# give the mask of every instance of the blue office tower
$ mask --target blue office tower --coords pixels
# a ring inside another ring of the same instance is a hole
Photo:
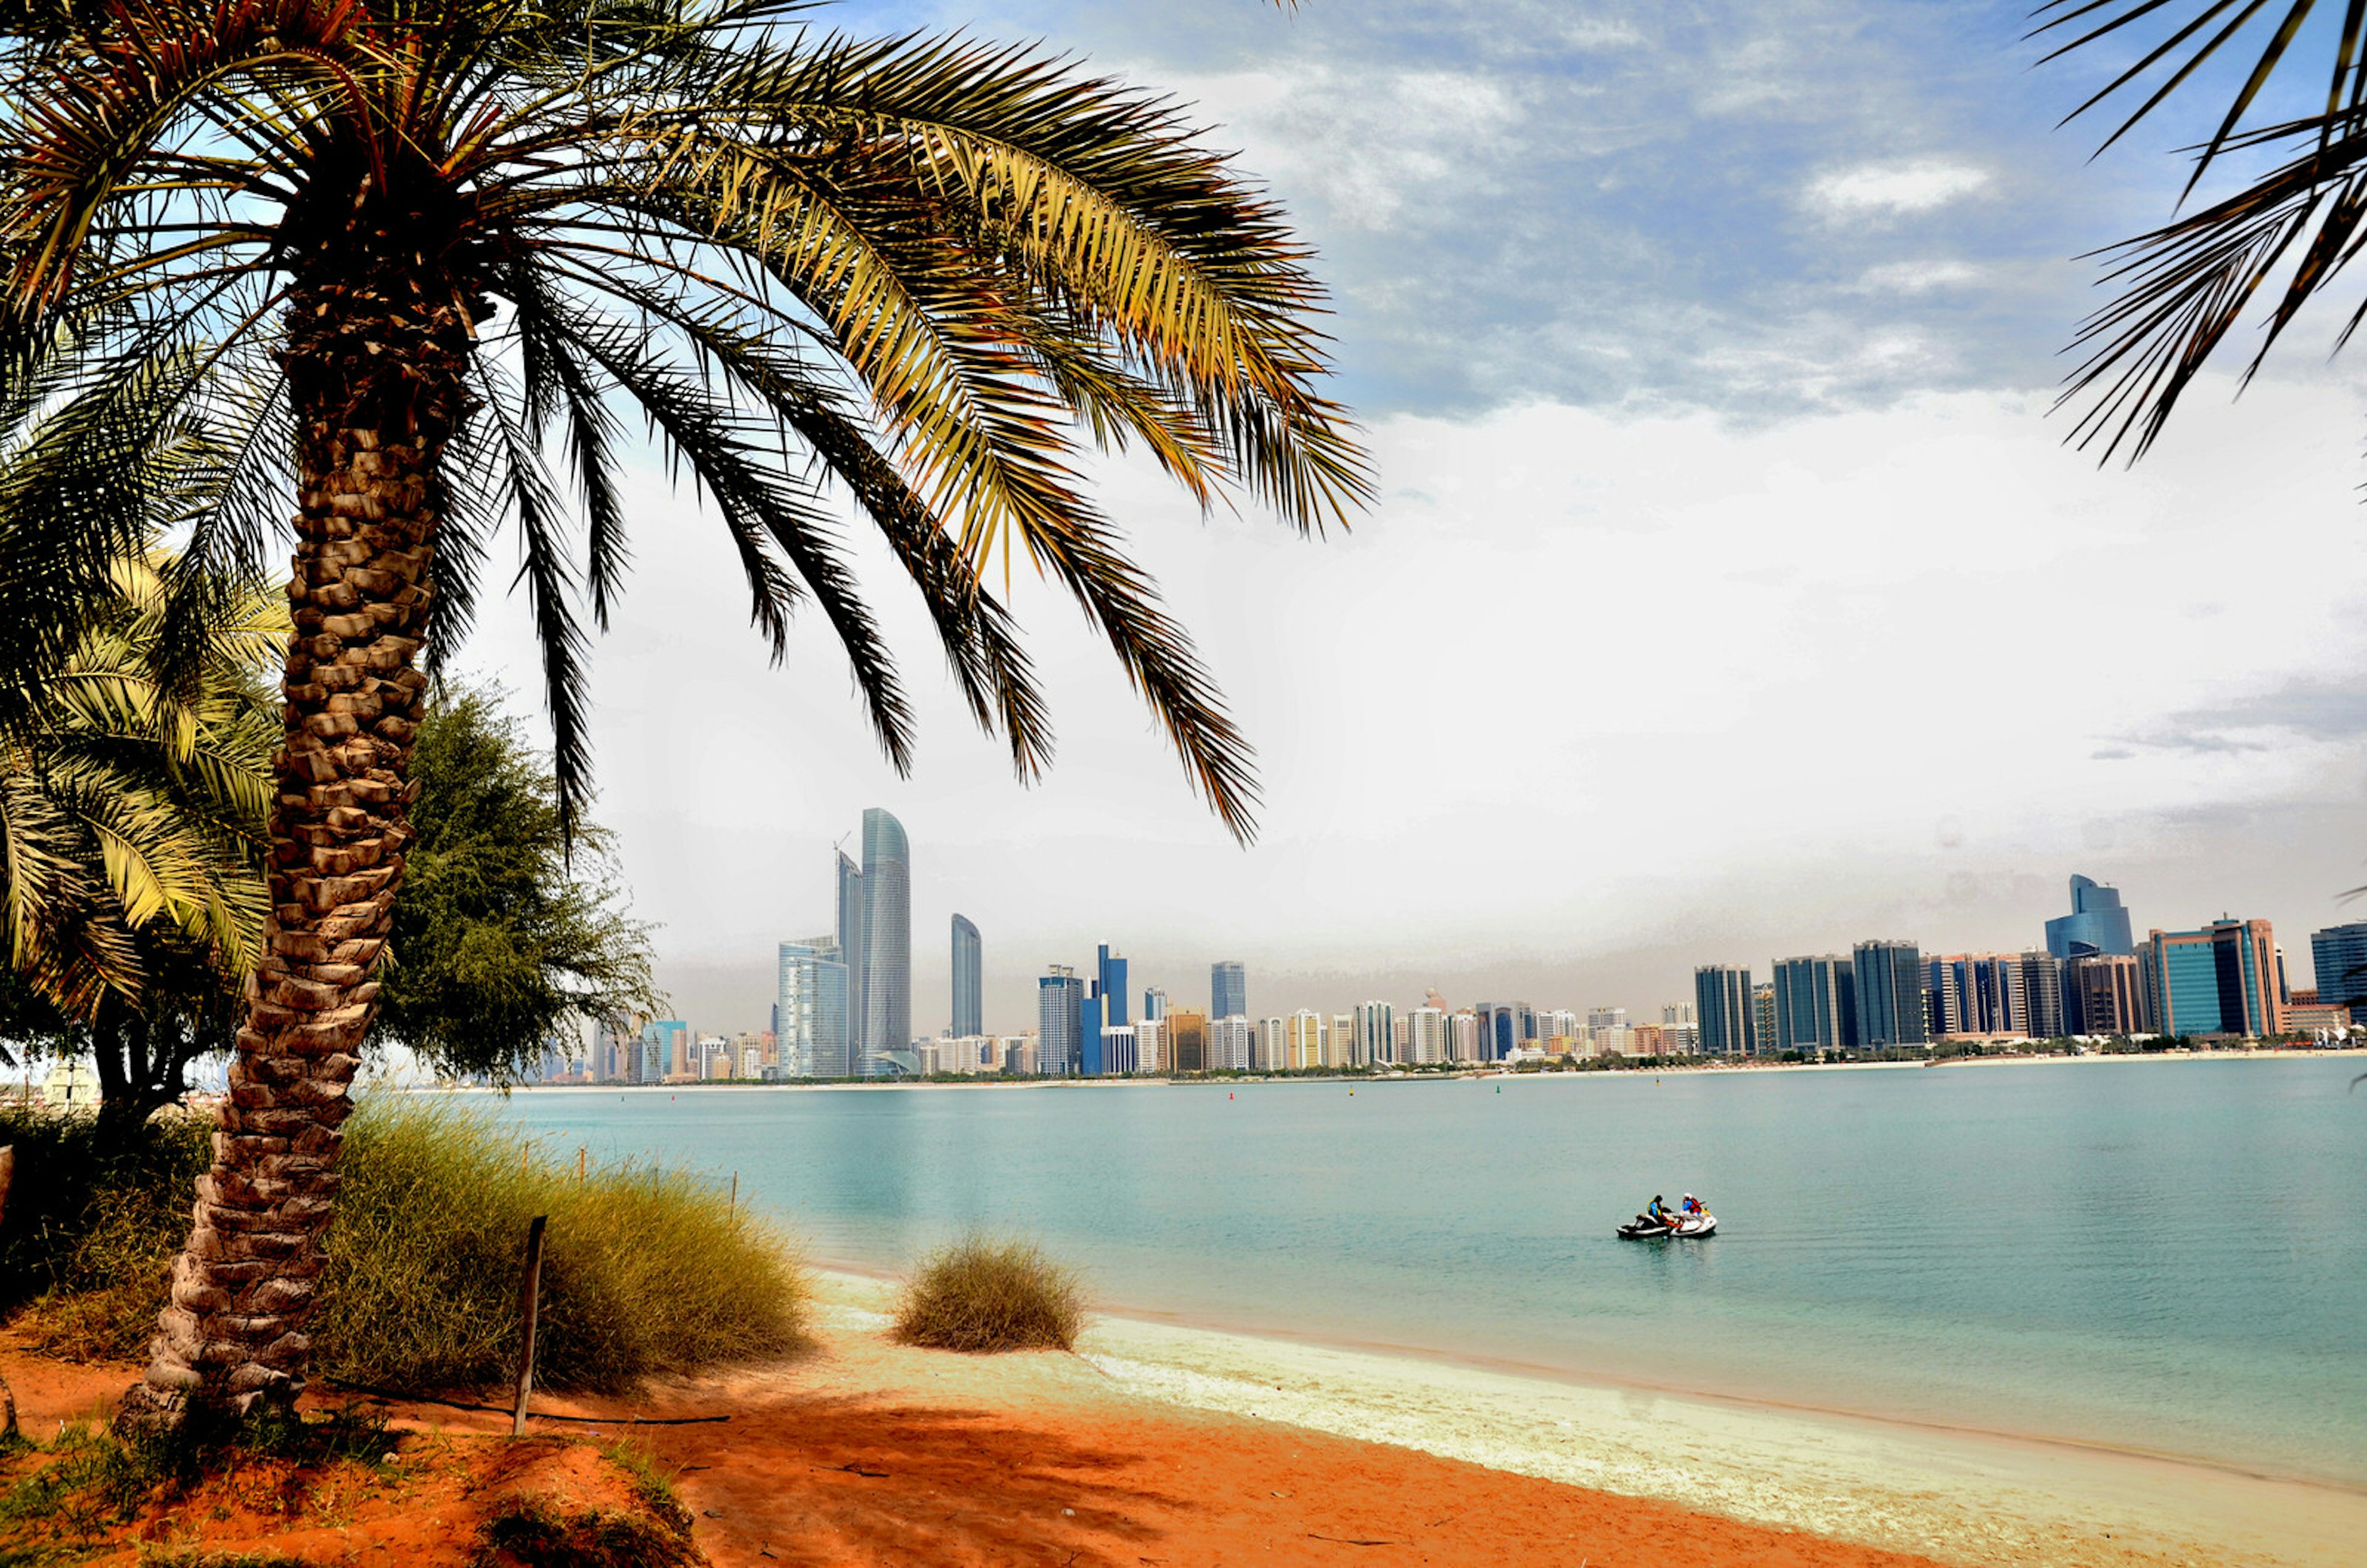
[[[1103,1076],[1104,1071],[1104,998],[1095,996],[1084,998],[1080,1005],[1080,1029],[1079,1074],[1088,1077]]]
[[[1036,1070],[1040,1077],[1064,1077],[1075,1075],[1082,1064],[1082,1029],[1085,983],[1066,965],[1053,965],[1039,980],[1039,1010]]]
[[[1245,970],[1241,962],[1227,961],[1212,964],[1211,1007],[1209,1015],[1212,1021],[1228,1017],[1247,1016]]]
[[[982,1034],[982,943],[977,925],[957,912],[951,920],[951,1032],[957,1037],[973,1037]]]
[[[1096,993],[1104,1003],[1104,1023],[1113,1028],[1128,1024],[1127,1007],[1127,961],[1124,956],[1114,953],[1109,945],[1104,942],[1098,949],[1096,977]]]
[[[2367,922],[2355,922],[2319,930],[2311,938],[2315,979],[2319,1003],[2344,1006],[2367,1006]]]
[[[2069,881],[2074,913],[2045,921],[2044,930],[2047,951],[2057,959],[2098,955],[2131,955],[2135,953],[2130,918],[2116,889],[2076,874]]]

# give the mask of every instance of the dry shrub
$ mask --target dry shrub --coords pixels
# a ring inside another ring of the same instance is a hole
[[[902,1291],[894,1325],[895,1337],[908,1344],[970,1352],[1046,1348],[1071,1349],[1083,1324],[1085,1303],[1082,1282],[1076,1271],[1049,1260],[1037,1246],[1015,1239],[968,1235],[928,1255]]]
[[[516,1296],[529,1221],[548,1214],[537,1344],[537,1382],[557,1389],[617,1390],[642,1378],[781,1354],[800,1347],[808,1281],[786,1241],[708,1183],[683,1173],[631,1166],[592,1170],[579,1185],[572,1164],[538,1157],[529,1145],[481,1112],[417,1096],[372,1096],[348,1125],[337,1218],[330,1235],[314,1364],[326,1375],[372,1386],[412,1388],[493,1384],[514,1371],[518,1331]]]
[[[617,1390],[641,1378],[785,1353],[802,1345],[808,1281],[784,1240],[696,1177],[637,1166],[592,1170],[579,1184],[572,1161],[549,1160],[484,1114],[418,1096],[369,1095],[347,1124],[337,1217],[329,1233],[321,1310],[312,1325],[315,1371],[335,1379],[398,1390],[494,1384],[513,1374],[518,1332],[516,1297],[527,1228],[534,1215],[549,1215],[536,1361],[538,1382],[558,1389]],[[139,1355],[164,1304],[170,1261],[187,1234],[193,1181],[209,1161],[211,1118],[160,1116],[139,1148],[108,1153],[95,1141],[91,1121],[27,1113],[0,1124],[18,1144],[19,1171],[0,1238],[0,1314],[24,1303],[36,1346],[72,1358]]]

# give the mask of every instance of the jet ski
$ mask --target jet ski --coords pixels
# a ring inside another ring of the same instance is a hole
[[[1705,1212],[1698,1214],[1682,1217],[1674,1224],[1649,1224],[1641,1218],[1616,1227],[1616,1235],[1622,1239],[1703,1238],[1714,1235],[1717,1223],[1715,1216]]]

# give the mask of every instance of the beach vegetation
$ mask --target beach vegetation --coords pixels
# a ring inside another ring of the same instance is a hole
[[[537,1351],[538,1382],[559,1389],[619,1390],[645,1377],[790,1353],[804,1345],[807,1279],[785,1241],[710,1183],[683,1173],[640,1166],[595,1167],[526,1143],[487,1117],[424,1096],[370,1095],[352,1123],[340,1218],[327,1235],[314,1365],[332,1381],[400,1393],[497,1384],[514,1372],[518,1332],[516,1299],[525,1237],[533,1216],[549,1216]],[[17,1110],[0,1112],[0,1141],[17,1141],[19,1179],[0,1228],[9,1299],[36,1348],[78,1359],[138,1354],[154,1330],[173,1256],[186,1226],[187,1184],[210,1156],[210,1119],[185,1113],[158,1116],[135,1149],[113,1148],[96,1137],[93,1119]]]
[[[597,1508],[561,1509],[536,1498],[508,1503],[490,1516],[480,1528],[478,1549],[470,1568],[701,1568],[706,1560],[692,1545],[687,1515],[676,1521]]]
[[[1048,1258],[1038,1246],[1019,1239],[970,1234],[926,1255],[903,1287],[894,1313],[893,1333],[901,1343],[980,1354],[1031,1349],[1072,1349],[1085,1318],[1085,1294],[1081,1275]]]
[[[1174,102],[1087,73],[1049,49],[921,33],[874,40],[809,24],[807,0],[695,0],[654,8],[604,0],[285,3],[225,9],[206,0],[100,0],[25,8],[0,41],[0,366],[66,344],[57,397],[143,388],[166,426],[193,429],[221,460],[183,507],[192,580],[258,581],[293,502],[284,747],[277,753],[267,848],[274,886],[232,1069],[236,1095],[148,1381],[123,1405],[130,1426],[293,1400],[319,1296],[301,1269],[224,1271],[204,1238],[231,1229],[269,1236],[266,1258],[308,1258],[341,1200],[336,1157],[410,843],[403,811],[427,685],[466,634],[501,529],[513,526],[551,734],[560,819],[572,831],[589,783],[587,629],[605,625],[629,574],[637,423],[724,528],[759,637],[783,660],[796,614],[810,605],[836,636],[876,740],[900,772],[912,763],[916,714],[824,486],[878,529],[889,571],[915,585],[969,714],[1029,779],[1050,759],[1049,709],[1006,599],[1014,558],[1070,597],[1151,711],[1195,792],[1246,841],[1258,801],[1251,750],[1194,645],[1084,482],[1098,453],[1138,449],[1204,509],[1250,501],[1305,536],[1346,524],[1374,489],[1346,411],[1326,397],[1325,295],[1281,209],[1210,147]]]

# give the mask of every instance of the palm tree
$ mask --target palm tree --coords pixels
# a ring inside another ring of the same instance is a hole
[[[2242,372],[2247,382],[2297,316],[2367,244],[2367,0],[2345,0],[2338,18],[2330,6],[2317,30],[2305,34],[2316,0],[2046,0],[2035,36],[2058,41],[2048,57],[2136,39],[2137,57],[2072,112],[2075,118],[2109,102],[2144,95],[2104,140],[2107,148],[2225,58],[2243,74],[2213,130],[2194,144],[2187,196],[2229,155],[2265,171],[2248,175],[2242,189],[2108,251],[2119,296],[2087,320],[2075,342],[2087,355],[2071,378],[2065,400],[2087,401],[2074,434],[2082,446],[2101,440],[2106,459],[2125,446],[2133,461],[2153,445],[2180,396],[2256,299],[2268,302],[2264,329]],[[2305,93],[2326,83],[2325,108],[2300,114],[2258,115],[2279,75],[2299,70]],[[2344,315],[2334,345],[2343,346],[2367,316],[2367,296]]]
[[[1245,495],[1304,533],[1343,522],[1369,488],[1344,412],[1322,397],[1321,294],[1280,212],[1199,145],[1179,109],[1032,51],[922,36],[871,42],[805,28],[800,0],[86,0],[28,6],[0,40],[0,236],[13,355],[29,355],[66,333],[95,389],[140,373],[176,378],[231,453],[168,599],[194,625],[203,584],[257,557],[273,507],[292,479],[297,537],[266,923],[232,1071],[232,1100],[130,1426],[287,1404],[300,1389],[340,1134],[406,844],[407,761],[428,675],[465,626],[493,525],[515,522],[564,807],[572,813],[585,773],[578,591],[601,625],[627,571],[622,406],[698,487],[736,547],[756,626],[780,658],[791,613],[810,598],[844,644],[878,739],[899,768],[909,763],[910,710],[824,504],[834,480],[918,587],[972,715],[1002,734],[1023,778],[1049,757],[1045,707],[989,568],[1017,557],[1066,589],[1115,652],[1219,818],[1246,838],[1255,795],[1247,748],[1186,638],[1081,486],[1079,450],[1137,446],[1205,506]],[[547,452],[562,467],[582,532],[577,544]]]
[[[193,691],[184,695],[161,678],[162,575],[150,562],[120,562],[112,593],[93,604],[33,713],[0,728],[0,926],[21,1012],[38,1011],[75,1049],[93,1053],[102,1087],[101,1132],[119,1140],[186,1089],[186,1069],[196,1058],[229,1047],[238,989],[265,918],[264,848],[278,714],[262,676],[288,626],[284,606],[255,594],[210,627]]]

